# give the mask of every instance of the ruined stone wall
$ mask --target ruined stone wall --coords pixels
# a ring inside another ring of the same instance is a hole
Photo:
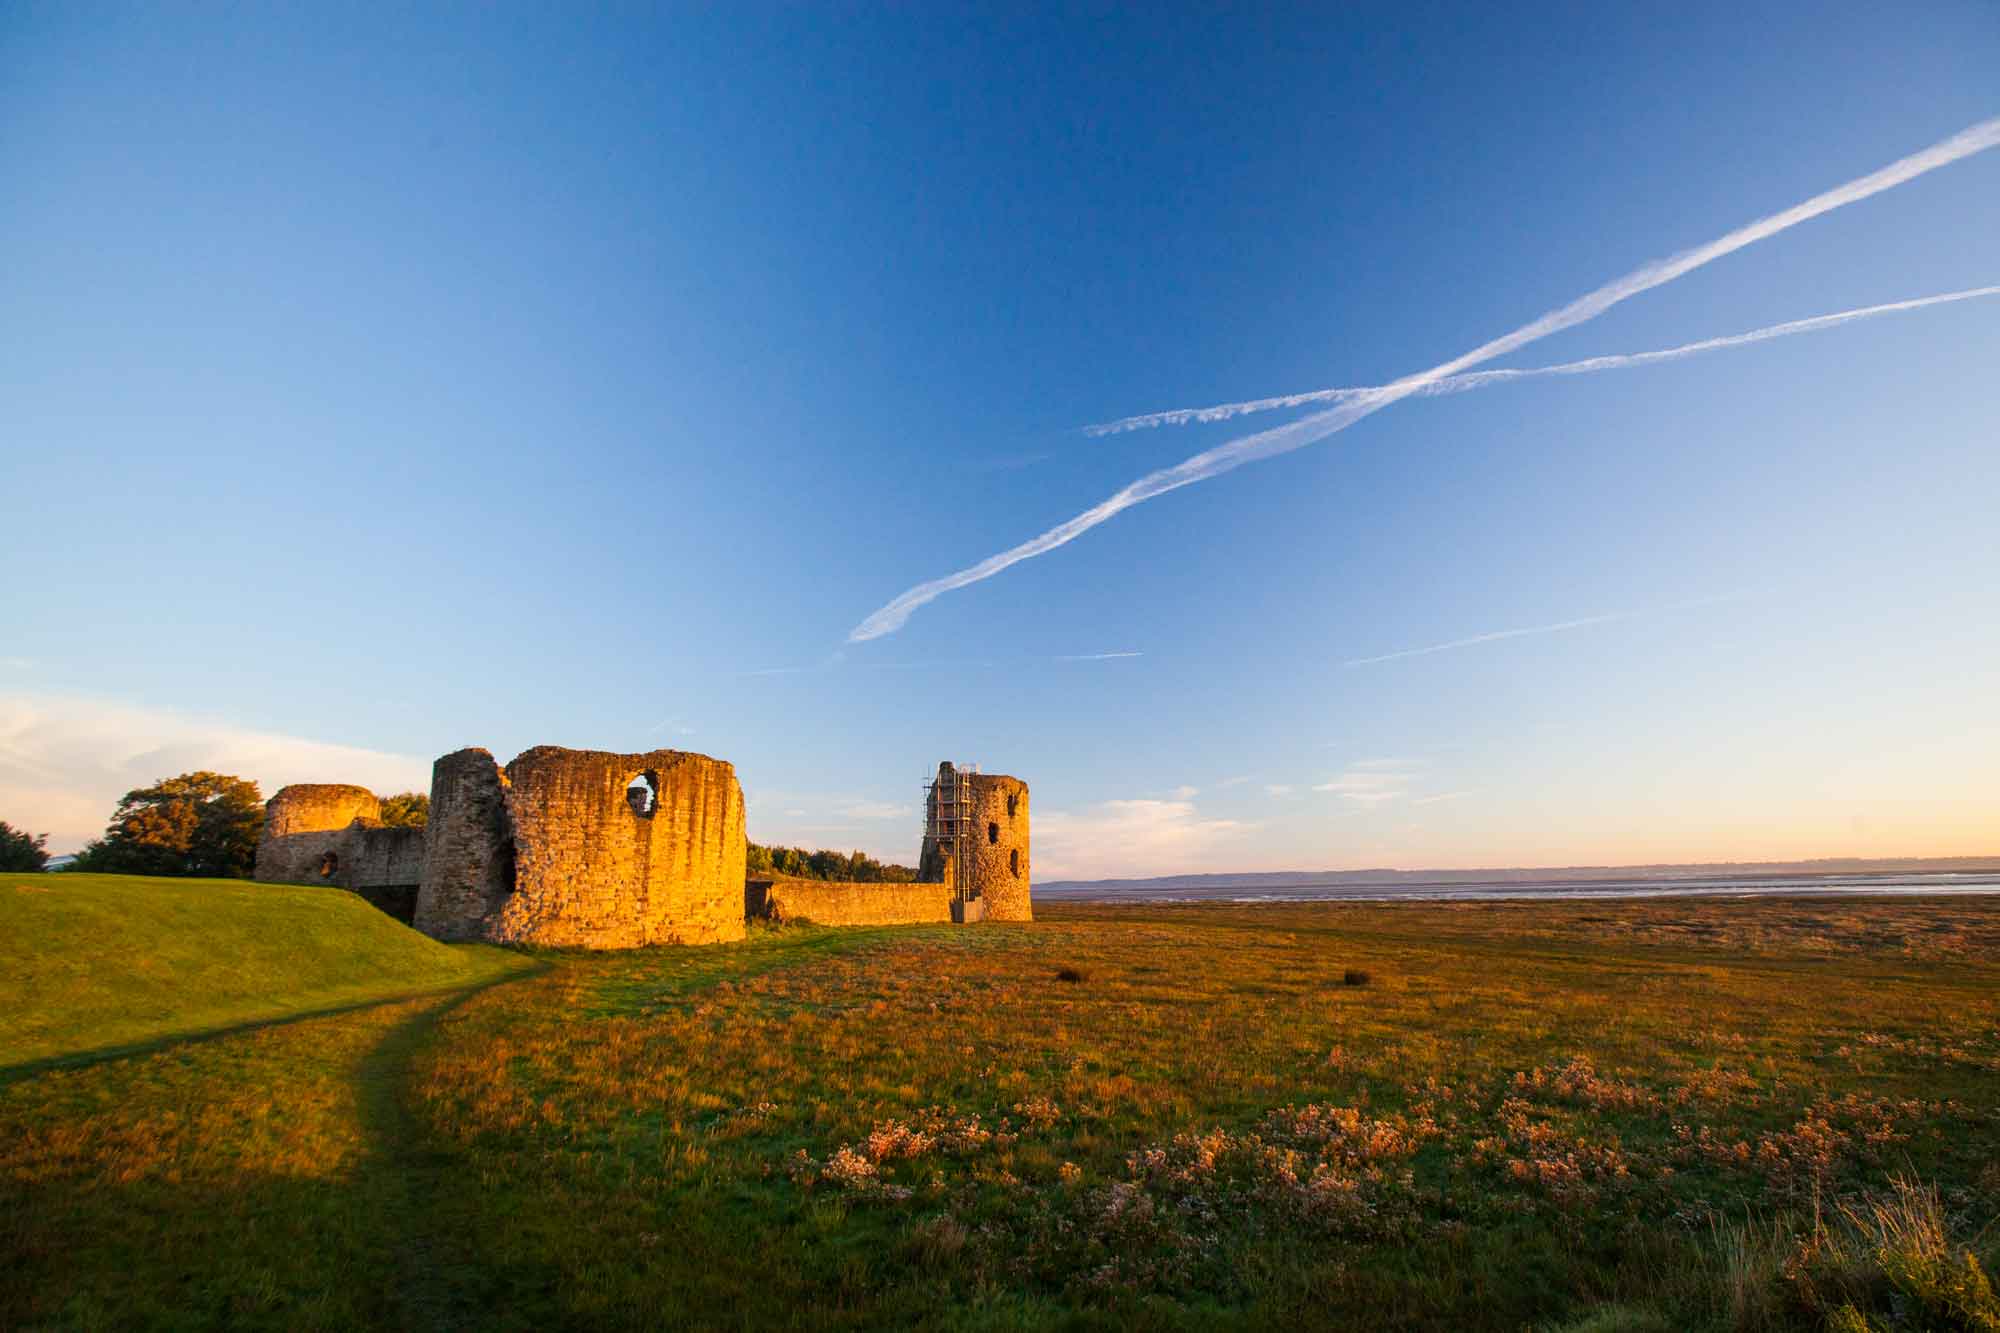
[[[978,774],[969,777],[973,798],[970,834],[973,851],[970,884],[962,887],[983,900],[986,921],[1032,921],[1029,798],[1027,784],[1011,776]]]
[[[809,921],[821,925],[878,925],[951,922],[952,888],[945,883],[871,883],[775,879],[750,881],[746,894],[746,914],[781,922]]]
[[[919,880],[951,884],[959,877],[960,855],[969,850],[970,865],[963,884],[955,884],[954,902],[980,901],[978,910],[960,913],[964,920],[1032,921],[1029,800],[1028,785],[1013,776],[959,772],[948,762],[939,765],[938,780],[926,802],[927,831],[920,848]],[[941,806],[939,793],[953,777],[964,801],[954,807]],[[928,830],[934,824],[941,832],[935,836]]]
[[[379,800],[365,788],[344,784],[301,784],[284,787],[267,803],[265,824],[260,839],[254,873],[259,881],[329,885],[356,892],[387,913],[408,923],[412,918],[424,861],[425,830],[381,825]]]
[[[470,747],[439,758],[433,768],[427,841],[412,925],[422,932],[442,940],[487,939],[503,904],[515,889],[515,843],[506,801],[508,780],[488,750]]]
[[[745,848],[743,797],[731,764],[704,756],[667,750],[635,754],[574,751],[545,746],[523,752],[506,768],[507,800],[515,843],[515,887],[489,922],[485,937],[502,941],[596,948],[617,948],[669,943],[708,943],[744,937]],[[635,813],[625,794],[632,779],[643,773],[653,781],[658,800],[650,816]]]
[[[339,881],[387,914],[407,924],[412,923],[425,860],[426,834],[425,828],[372,826],[357,821],[341,835]]]
[[[338,873],[345,831],[357,818],[379,824],[380,802],[367,788],[345,784],[296,784],[282,788],[266,804],[266,816],[257,851],[253,875],[257,881],[292,883],[338,883],[347,888],[346,880]],[[329,852],[337,856],[332,873],[323,874]]]

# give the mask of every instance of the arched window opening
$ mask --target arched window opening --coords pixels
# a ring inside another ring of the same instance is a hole
[[[988,829],[988,834],[989,844],[997,844],[999,839],[999,826],[997,822],[989,822]]]
[[[334,850],[324,853],[319,863],[317,872],[322,879],[331,879],[339,870],[339,856]]]
[[[1020,874],[1019,854],[1018,849],[1010,850],[1009,864],[1011,873],[1018,878]]]
[[[658,800],[657,776],[649,770],[635,776],[628,785],[626,792],[627,801],[633,814],[642,818],[651,818],[656,812]]]

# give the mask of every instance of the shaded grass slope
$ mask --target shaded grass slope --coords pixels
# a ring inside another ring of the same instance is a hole
[[[337,889],[207,880],[80,874],[29,875],[0,875],[0,1070],[402,996],[460,989],[529,964],[517,955],[485,946],[444,946],[400,924],[353,894]]]

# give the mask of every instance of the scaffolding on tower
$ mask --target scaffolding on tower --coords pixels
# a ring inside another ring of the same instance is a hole
[[[978,898],[974,868],[975,844],[971,832],[974,813],[971,777],[978,775],[978,764],[952,764],[942,765],[936,778],[925,783],[926,838],[937,848],[940,858],[951,862],[954,869],[953,900],[963,902]]]

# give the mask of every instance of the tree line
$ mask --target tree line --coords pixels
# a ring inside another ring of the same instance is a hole
[[[754,875],[774,875],[803,879],[857,882],[915,882],[917,872],[911,867],[881,862],[858,850],[845,854],[827,849],[810,850],[803,848],[759,845],[752,842],[747,847],[747,873]]]

